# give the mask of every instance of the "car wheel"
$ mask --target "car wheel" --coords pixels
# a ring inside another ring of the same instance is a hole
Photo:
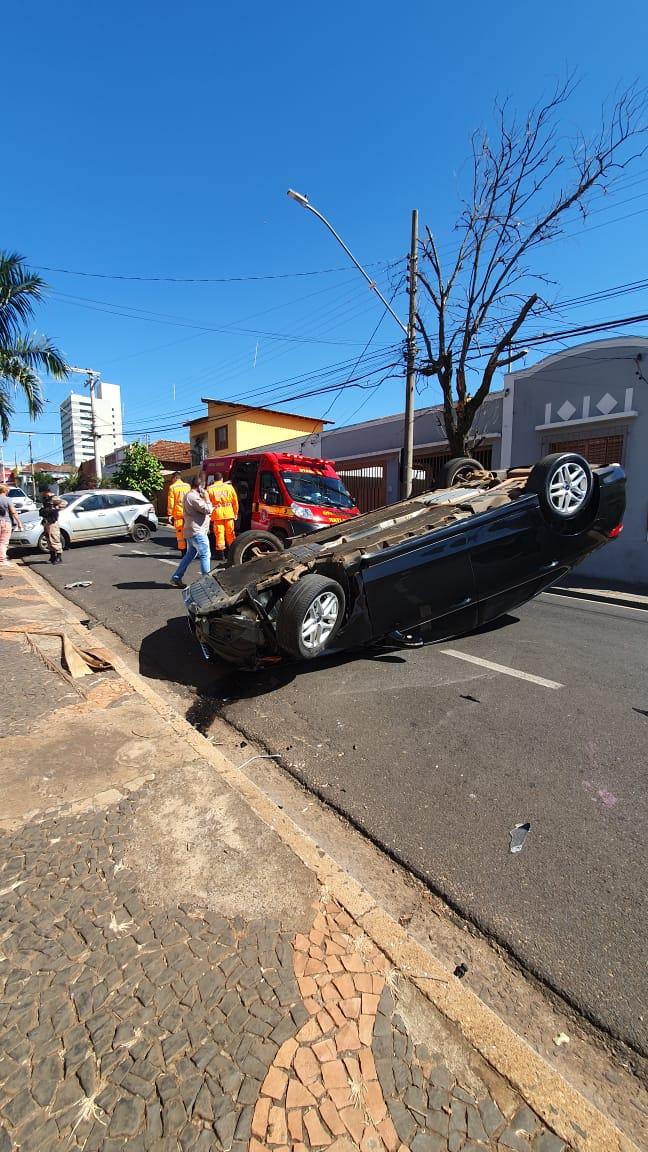
[[[450,460],[441,467],[436,486],[439,489],[449,488],[464,481],[472,479],[475,473],[484,471],[483,465],[473,458],[459,457]]]
[[[345,595],[343,589],[336,581],[314,574],[308,574],[289,588],[280,605],[277,623],[277,638],[280,649],[288,654],[299,659],[310,660],[320,655],[338,632],[343,620],[345,605]]]
[[[62,547],[64,551],[69,549],[70,545],[70,539],[65,531],[61,530],[61,541]]]
[[[263,555],[271,553],[277,553],[284,550],[283,542],[271,532],[260,530],[250,530],[239,535],[230,546],[229,555],[230,564],[239,565],[258,558]]]
[[[548,519],[559,522],[572,521],[587,511],[592,499],[594,487],[594,478],[591,467],[585,458],[575,453],[566,452],[552,454],[545,457],[534,466],[527,481],[526,489],[537,494],[541,509]]]
[[[131,530],[130,534],[133,541],[140,542],[148,541],[150,539],[151,533],[149,526],[142,522],[136,522]]]
[[[49,554],[49,545],[46,536],[44,532],[42,532],[38,540],[37,546],[39,551],[46,554]]]

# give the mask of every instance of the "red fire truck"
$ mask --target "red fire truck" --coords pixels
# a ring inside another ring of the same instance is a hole
[[[258,452],[234,456],[215,457],[204,460],[202,466],[208,485],[218,471],[236,488],[239,501],[238,533],[254,530],[269,531],[284,543],[291,537],[299,536],[359,515],[359,510],[337,474],[331,461],[286,453]]]

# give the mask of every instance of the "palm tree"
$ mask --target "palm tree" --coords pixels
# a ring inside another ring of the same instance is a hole
[[[25,266],[24,259],[17,254],[0,251],[0,428],[4,441],[9,436],[11,417],[14,411],[14,398],[17,390],[21,389],[26,400],[30,417],[34,419],[42,413],[44,405],[43,391],[37,370],[45,370],[56,379],[64,379],[67,375],[67,367],[61,352],[45,337],[25,332],[25,326],[34,314],[34,305],[43,298],[45,284],[41,277],[30,272]]]

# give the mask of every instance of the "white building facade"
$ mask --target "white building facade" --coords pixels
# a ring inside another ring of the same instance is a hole
[[[91,402],[89,393],[71,393],[60,406],[60,419],[64,460],[77,466],[84,461],[94,458],[94,446]],[[123,442],[120,386],[101,382],[96,386],[95,399],[95,421],[100,455],[103,457],[117,449]]]

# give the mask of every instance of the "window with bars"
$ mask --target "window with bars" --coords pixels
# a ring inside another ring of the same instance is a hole
[[[549,445],[548,453],[565,452],[575,452],[585,457],[592,466],[603,466],[615,463],[622,463],[624,444],[624,435],[609,435],[583,439],[554,442]]]

